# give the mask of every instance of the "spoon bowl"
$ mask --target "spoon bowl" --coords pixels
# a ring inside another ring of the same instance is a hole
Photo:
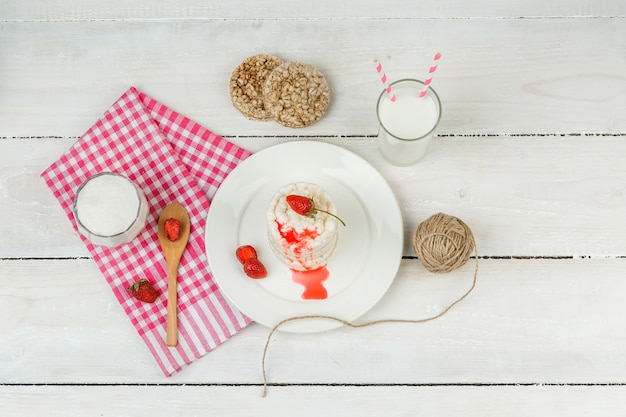
[[[167,263],[168,279],[168,298],[166,324],[166,344],[169,346],[177,346],[177,293],[178,267],[183,253],[188,242],[190,231],[190,218],[185,208],[180,203],[171,203],[164,208],[159,218],[158,225],[158,238]],[[165,232],[165,221],[172,218],[180,221],[180,233],[177,240],[173,241],[169,240]]]

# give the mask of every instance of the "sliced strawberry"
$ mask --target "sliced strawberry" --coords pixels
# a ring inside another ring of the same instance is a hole
[[[243,264],[243,269],[246,275],[252,278],[256,279],[265,278],[267,275],[267,271],[263,263],[256,258],[246,260]]]
[[[236,250],[236,256],[240,263],[244,264],[246,260],[259,258],[257,257],[257,252],[253,246],[249,245],[242,245],[244,246],[239,246]]]

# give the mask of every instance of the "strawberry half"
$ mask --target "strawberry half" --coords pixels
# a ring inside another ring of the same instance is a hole
[[[178,240],[180,234],[181,224],[179,220],[172,218],[168,218],[164,223],[164,229],[166,236],[169,240],[173,242]]]
[[[256,279],[265,278],[267,275],[267,271],[265,267],[261,261],[256,258],[246,260],[243,264],[243,269],[246,275],[252,278]]]
[[[135,298],[143,302],[149,303],[153,303],[156,299],[158,295],[157,291],[148,280],[144,279],[140,279],[127,289]]]
[[[286,196],[286,200],[289,206],[298,214],[307,217],[313,217],[317,212],[321,212],[329,215],[335,218],[345,227],[345,222],[341,218],[334,214],[327,211],[316,208],[313,199],[305,196],[297,195],[292,195]]]
[[[253,246],[249,245],[242,245],[244,246],[239,246],[236,250],[236,256],[240,263],[244,264],[246,260],[259,258],[257,257],[257,252]]]

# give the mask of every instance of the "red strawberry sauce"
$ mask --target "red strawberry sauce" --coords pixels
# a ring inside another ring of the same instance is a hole
[[[317,300],[326,299],[328,295],[326,289],[323,285],[323,282],[328,278],[329,274],[328,270],[325,265],[324,267],[309,271],[300,271],[292,270],[292,280],[296,283],[303,285],[305,289],[301,297],[306,300]]]
[[[316,238],[320,235],[317,229],[304,229],[302,232],[298,233],[291,227],[287,227],[282,223],[275,219],[276,224],[281,237],[285,239],[289,244],[303,244],[307,242],[307,240],[312,240]]]
[[[275,221],[280,234],[287,244],[285,249],[292,249],[296,257],[300,258],[304,252],[311,252],[311,241],[318,237],[320,235],[317,229],[305,229],[301,232],[298,233],[294,228],[286,226],[276,219]]]
[[[326,299],[328,295],[323,283],[329,276],[329,272],[325,265],[314,270],[300,271],[292,269],[292,281],[304,286],[305,289],[301,297],[308,300],[315,300]],[[303,254],[311,251],[311,242],[321,234],[315,229],[305,229],[299,233],[291,227],[287,227],[275,219],[279,233],[286,243],[287,249],[292,249],[295,256],[299,259]]]

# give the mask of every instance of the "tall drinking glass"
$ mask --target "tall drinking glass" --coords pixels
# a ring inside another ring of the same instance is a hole
[[[398,166],[407,166],[415,164],[426,154],[441,118],[442,109],[440,100],[437,94],[431,87],[425,97],[419,99],[419,95],[424,86],[422,81],[414,79],[402,79],[391,84],[392,91],[397,100],[392,101],[390,96],[384,89],[380,94],[377,104],[377,115],[380,127],[378,137],[380,151],[388,162]]]

